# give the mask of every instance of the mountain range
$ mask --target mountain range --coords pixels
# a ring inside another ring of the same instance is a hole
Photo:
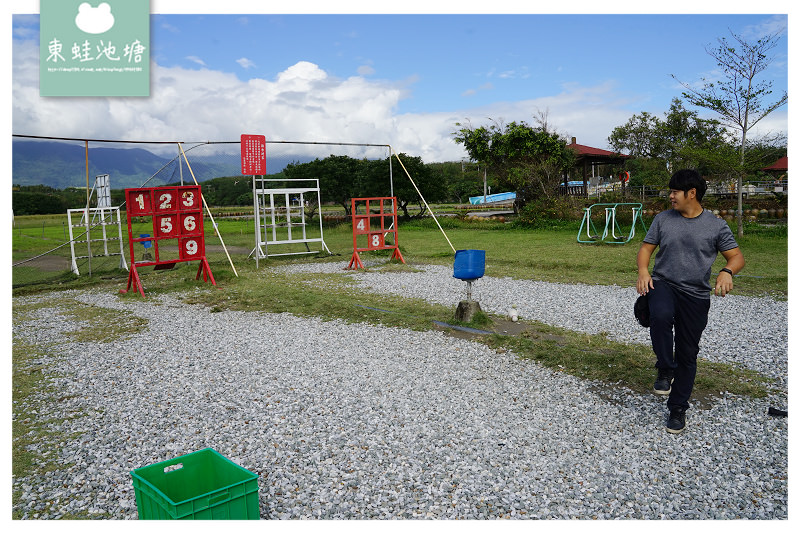
[[[238,145],[234,148],[235,152],[200,155],[201,150],[184,149],[192,169],[190,173],[176,146],[164,149],[172,151],[172,155],[166,153],[162,155],[131,145],[121,148],[106,147],[96,142],[90,142],[88,151],[89,167],[89,187],[93,186],[95,176],[108,173],[112,189],[117,189],[147,186],[159,186],[180,182],[182,176],[185,183],[192,183],[192,172],[198,182],[220,177],[241,176],[241,162]],[[59,189],[86,186],[86,150],[83,142],[63,142],[12,138],[12,184],[16,186],[29,185],[44,185]],[[286,162],[307,162],[314,158],[304,156],[288,156]],[[273,173],[282,169],[268,169]],[[213,150],[202,150],[208,153]]]

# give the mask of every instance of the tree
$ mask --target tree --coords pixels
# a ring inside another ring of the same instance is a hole
[[[464,161],[454,162],[438,162],[426,164],[431,173],[431,179],[445,186],[445,199],[461,203],[469,203],[469,196],[478,196],[483,194],[483,170],[480,166]],[[491,180],[489,186],[494,186]]]
[[[360,167],[358,160],[345,156],[331,155],[323,160],[317,159],[307,163],[290,163],[283,171],[287,179],[318,179],[322,198],[326,201],[333,201],[342,206],[346,214],[350,215],[350,198],[358,196],[358,186],[361,181],[359,173]]]
[[[426,209],[422,199],[406,174],[406,170],[427,202],[438,202],[444,200],[446,196],[445,182],[433,178],[430,168],[424,164],[419,156],[411,156],[402,152],[396,155],[404,163],[399,171],[394,173],[394,194],[397,198],[398,208],[402,210],[404,220],[412,218],[408,210],[410,205],[417,205],[418,213],[413,218],[424,216]]]
[[[284,170],[284,175],[289,179],[315,178],[319,179],[321,194],[326,201],[334,201],[342,206],[348,216],[351,214],[351,198],[371,197],[386,197],[390,195],[389,171],[389,161],[385,159],[376,160],[358,159],[343,155],[332,155],[322,160],[318,159],[304,164],[295,163],[289,164]],[[429,201],[442,201],[446,195],[445,184],[440,180],[432,179],[430,170],[419,157],[400,153],[399,157],[421,191]],[[421,206],[419,216],[425,213],[421,199],[403,171],[395,164],[393,175],[394,196],[397,197],[398,206],[403,212],[405,218],[412,218],[407,209],[411,203]]]
[[[718,121],[701,119],[697,112],[686,110],[681,100],[676,97],[671,103],[670,107],[663,120],[646,112],[633,116],[625,125],[614,128],[608,140],[613,149],[618,152],[626,152],[635,158],[649,158],[663,161],[665,172],[669,174],[675,169],[689,167],[698,168],[702,174],[704,169],[699,168],[698,150],[713,150],[727,143],[727,134]]]
[[[697,151],[713,151],[728,144],[728,136],[725,130],[717,120],[708,120],[700,118],[697,112],[686,110],[680,99],[674,98],[671,103],[669,111],[665,115],[665,120],[658,123],[655,138],[655,150],[661,158],[667,161],[667,171],[671,174],[679,168],[695,168],[703,174],[707,174],[708,170],[703,168],[696,156]]]
[[[609,144],[613,151],[620,153],[624,152],[633,157],[642,157],[649,158],[658,157],[653,147],[655,134],[659,121],[657,117],[645,111],[638,115],[633,115],[625,125],[614,128],[608,139]]]
[[[512,122],[506,125],[495,122],[490,126],[474,128],[469,124],[455,123],[460,129],[453,133],[455,142],[463,145],[471,159],[484,165],[494,174],[499,186],[513,189],[518,194],[515,206],[519,208],[529,201],[541,197],[550,198],[556,195],[564,172],[574,164],[575,156],[574,152],[566,147],[566,140],[548,130],[546,120],[539,118],[539,126],[533,127],[524,122]]]
[[[742,181],[748,131],[769,114],[788,102],[788,95],[786,91],[772,103],[765,103],[765,99],[772,93],[772,81],[756,82],[756,78],[771,64],[774,58],[769,56],[770,51],[777,46],[782,29],[757,40],[753,43],[747,41],[740,35],[730,32],[735,43],[730,43],[725,37],[719,38],[717,47],[712,49],[706,48],[706,52],[715,60],[724,75],[720,81],[712,81],[702,78],[703,86],[699,90],[673,76],[687,91],[682,94],[690,104],[710,110],[718,114],[725,125],[741,133],[739,146],[740,168],[737,179],[738,202],[737,225],[739,238],[743,235],[742,212]]]

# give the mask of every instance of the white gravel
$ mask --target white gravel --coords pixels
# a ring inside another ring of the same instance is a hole
[[[633,316],[633,306],[637,295],[634,287],[573,285],[487,276],[472,283],[472,298],[480,303],[482,310],[504,316],[515,305],[520,318],[532,320],[567,329],[593,334],[604,332],[612,339],[627,343],[649,344],[649,330],[638,325]],[[764,298],[752,298],[730,294],[724,298],[713,296],[707,327],[703,334],[699,356],[708,360],[736,364],[759,371],[786,386],[788,338],[788,302]],[[430,265],[416,268],[423,272],[399,272],[383,273],[379,270],[343,271],[354,279],[363,290],[375,291],[423,299],[430,302],[454,306],[462,299],[466,299],[467,282],[454,278],[451,267]],[[343,273],[342,265],[338,263],[301,263],[277,269],[284,272]],[[380,261],[365,266],[381,266]]]
[[[79,343],[63,335],[80,327],[72,318],[45,310],[14,326],[13,335],[43,348],[36,362],[52,380],[53,392],[26,405],[38,420],[59,419],[48,428],[71,437],[32,445],[64,468],[12,482],[19,495],[13,507],[26,518],[57,518],[74,512],[123,520],[137,517],[130,470],[210,446],[259,476],[260,511],[262,519],[481,518],[713,518],[786,519],[788,515],[787,419],[767,416],[768,406],[786,408],[787,303],[734,296],[714,300],[700,357],[738,363],[776,378],[778,393],[761,400],[729,396],[707,408],[687,412],[687,431],[676,437],[665,432],[665,399],[619,391],[601,396],[590,383],[437,331],[424,332],[255,312],[216,312],[182,303],[174,296],[120,299],[116,294],[74,290],[66,295],[103,308],[128,310],[149,320],[144,332],[124,340]],[[486,311],[502,312],[515,303],[522,317],[581,331],[606,333],[625,342],[647,342],[647,332],[632,319],[633,289],[557,284],[485,277],[474,284],[474,296]],[[348,273],[335,263],[291,266],[286,270],[327,271],[353,277],[364,290],[380,290],[455,306],[466,288],[446,267],[426,267],[420,273]],[[55,294],[13,299],[15,304],[66,296]]]

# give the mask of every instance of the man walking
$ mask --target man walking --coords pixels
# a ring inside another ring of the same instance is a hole
[[[733,278],[745,265],[744,258],[727,223],[702,207],[701,203],[707,185],[697,171],[686,169],[674,173],[669,182],[671,209],[657,214],[637,254],[638,271],[637,292],[641,295],[647,294],[650,313],[650,334],[658,372],[654,387],[656,394],[669,395],[667,405],[670,413],[667,425],[667,432],[678,434],[685,430],[685,414],[695,381],[700,338],[706,326],[710,304],[710,283],[711,268],[719,252],[728,261],[717,277],[714,293],[723,297],[733,289]],[[651,257],[655,249],[659,248],[651,275],[648,270]]]

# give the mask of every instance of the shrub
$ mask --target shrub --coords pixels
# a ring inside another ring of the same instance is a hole
[[[566,197],[556,197],[554,198],[540,198],[529,202],[520,210],[517,224],[532,228],[543,228],[552,226],[555,222],[570,221],[577,219],[580,212],[580,208],[572,198]]]

